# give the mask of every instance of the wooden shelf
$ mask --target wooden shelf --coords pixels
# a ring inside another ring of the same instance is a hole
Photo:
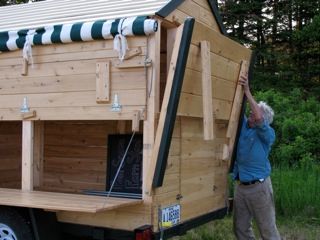
[[[14,189],[8,189],[0,188],[0,205],[4,205],[22,207],[37,208],[55,211],[69,211],[78,212],[95,213],[114,209],[119,208],[126,206],[138,204],[142,203],[142,200],[109,197],[93,196],[76,194],[56,193],[52,192],[32,191],[25,191]]]

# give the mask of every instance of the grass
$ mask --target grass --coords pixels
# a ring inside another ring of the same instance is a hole
[[[308,220],[303,219],[299,218],[291,218],[279,217],[277,221],[277,225],[282,238],[282,239],[287,240],[320,240],[320,223],[314,222],[313,223]],[[195,229],[189,231],[185,236],[176,237],[171,240],[235,240],[232,230],[232,216],[228,216],[221,220],[213,221],[205,225]],[[259,235],[256,227],[254,228],[256,237],[260,236]]]
[[[300,216],[300,217],[320,219],[320,166],[315,164],[301,168],[290,169],[288,168],[279,168],[274,170],[272,177],[277,213],[282,216],[289,217]]]
[[[277,225],[283,240],[320,240],[320,168],[319,164],[306,165],[299,168],[280,167],[273,170],[272,178],[277,214]],[[232,223],[232,216],[228,216],[223,219],[214,221],[188,232],[185,236],[173,238],[175,240],[235,240]],[[256,227],[254,226],[255,234],[258,238],[259,235]],[[231,190],[229,194],[233,194]]]

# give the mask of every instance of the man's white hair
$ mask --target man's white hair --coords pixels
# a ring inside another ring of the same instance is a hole
[[[273,109],[265,102],[261,101],[258,104],[258,106],[262,109],[263,113],[263,117],[265,121],[269,124],[271,124],[273,121],[274,113]]]

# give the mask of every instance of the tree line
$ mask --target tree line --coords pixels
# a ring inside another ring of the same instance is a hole
[[[275,109],[275,117],[273,125],[277,138],[270,157],[273,165],[294,167],[319,166],[320,156],[318,149],[320,142],[320,9],[320,0],[225,0],[219,2],[220,12],[229,37],[255,50],[256,56],[254,75],[251,85],[257,99],[266,101]]]
[[[303,89],[307,93],[312,93],[320,96],[320,12],[320,0],[226,0],[220,1],[219,5],[224,24],[230,37],[252,48],[256,53],[256,62],[255,69],[256,75],[254,84],[257,89],[262,89],[271,87],[283,90],[287,90],[296,87]]]

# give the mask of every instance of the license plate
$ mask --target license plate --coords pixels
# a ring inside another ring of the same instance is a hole
[[[164,222],[168,223],[168,222],[174,225],[178,224],[180,221],[180,205],[178,204],[176,205],[174,205],[161,209],[161,222],[164,223]]]

